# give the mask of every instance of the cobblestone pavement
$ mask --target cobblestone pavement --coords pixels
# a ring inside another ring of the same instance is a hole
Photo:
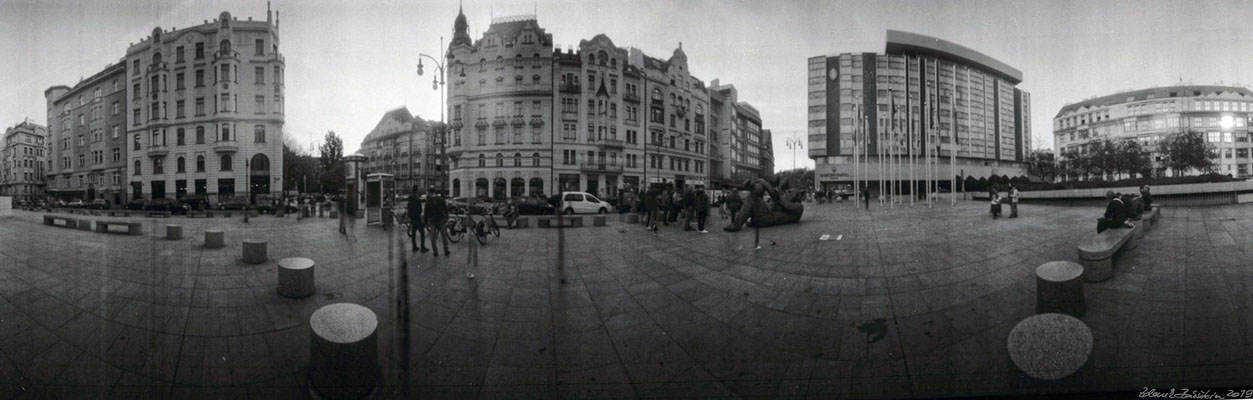
[[[146,236],[111,235],[41,225],[39,213],[16,211],[16,218],[0,219],[0,398],[108,397],[113,398],[290,398],[303,396],[310,349],[308,318],[319,306],[339,302],[363,303],[379,316],[379,363],[385,371],[381,397],[521,398],[696,397],[915,397],[1117,390],[1238,385],[1253,382],[1253,351],[1250,347],[1253,231],[1253,207],[1168,208],[1140,245],[1119,255],[1112,280],[1086,286],[1087,322],[1095,338],[1090,364],[1072,378],[1044,385],[1017,375],[1005,348],[1009,330],[1035,311],[1035,266],[1054,260],[1077,260],[1076,243],[1093,234],[1098,208],[1023,205],[1022,218],[991,220],[982,202],[965,202],[955,206],[855,209],[848,203],[808,206],[800,224],[760,230],[761,251],[753,251],[753,230],[726,234],[715,214],[709,235],[664,227],[656,234],[610,217],[609,227],[507,230],[480,249],[478,268],[469,267],[465,240],[447,258],[409,252],[403,235],[358,223],[347,238],[338,234],[333,220],[260,217],[245,225],[241,219],[129,218],[144,223]],[[317,294],[299,301],[276,295],[276,260],[296,255],[316,261]],[[270,263],[251,266],[240,261],[242,239],[268,239]],[[409,280],[408,336],[396,311],[402,260]],[[227,248],[203,249],[203,230],[225,229]],[[184,240],[168,241],[158,236],[166,223],[184,224]]]

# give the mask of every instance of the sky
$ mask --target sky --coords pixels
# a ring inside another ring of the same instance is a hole
[[[777,170],[813,166],[804,149],[792,150],[785,144],[789,138],[806,140],[806,64],[808,57],[849,52],[883,52],[886,29],[896,29],[940,38],[976,50],[1024,72],[1020,88],[1032,94],[1033,148],[1052,148],[1052,118],[1063,105],[1125,90],[1181,84],[1253,84],[1253,26],[1246,21],[1253,12],[1253,1],[979,1],[647,0],[462,0],[473,38],[478,39],[494,17],[536,13],[539,22],[562,49],[604,32],[619,47],[633,46],[664,60],[682,43],[694,75],[708,83],[715,79],[736,85],[740,98],[762,111],[763,128],[772,130]],[[451,36],[458,1],[273,0],[269,6],[281,15],[280,48],[286,59],[286,134],[295,142],[309,147],[331,130],[344,139],[346,153],[353,152],[386,111],[402,106],[428,121],[440,119],[440,93],[432,90],[430,61],[422,77],[415,73],[421,53],[439,57]],[[10,55],[0,66],[0,125],[11,126],[27,118],[47,124],[44,90],[53,85],[72,85],[122,58],[128,45],[149,35],[154,27],[166,29],[199,25],[226,10],[239,19],[265,19],[265,0],[0,0],[0,54]]]

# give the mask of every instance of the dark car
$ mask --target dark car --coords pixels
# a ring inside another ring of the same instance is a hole
[[[464,213],[470,198],[462,197],[461,197],[448,200],[447,203],[450,213],[459,214]],[[485,210],[491,208],[492,204],[476,198],[472,207],[470,207],[472,213],[477,215],[482,214]]]
[[[109,201],[104,199],[96,199],[91,202],[86,208],[105,210],[103,209],[108,209],[112,206]]]
[[[130,210],[142,210],[146,208],[147,202],[140,198],[136,198],[129,201],[124,207],[125,209]]]
[[[511,200],[517,205],[519,214],[524,215],[550,215],[554,214],[554,207],[545,198],[533,197],[528,196],[526,197],[515,197]]]
[[[185,205],[188,210],[192,210],[201,211],[211,209],[207,195],[195,194],[197,195],[187,195],[179,200]]]
[[[242,198],[235,198],[219,201],[218,206],[219,210],[243,210],[247,205],[246,199]]]
[[[273,213],[276,208],[273,198],[268,195],[258,195],[256,198],[256,203],[252,208],[263,214],[268,213]]]
[[[149,201],[143,209],[146,211],[173,211],[181,205],[177,200],[166,198],[157,198]]]

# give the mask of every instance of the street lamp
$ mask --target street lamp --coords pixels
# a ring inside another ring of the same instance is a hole
[[[422,63],[422,57],[429,59],[436,69],[438,75],[433,77],[432,84],[432,89],[440,92],[441,129],[443,129],[445,113],[444,106],[444,101],[445,97],[443,89],[445,85],[444,79],[446,58],[442,61],[426,54],[420,53],[419,62],[417,66],[417,72],[418,76],[422,76],[424,67]],[[423,160],[424,171],[423,180],[423,186],[429,185],[430,167],[426,163],[426,157]],[[412,180],[412,133],[409,137],[409,175]],[[432,136],[436,132],[428,132],[428,142],[433,140]],[[428,158],[434,156],[430,147],[426,153]],[[443,50],[443,38],[441,35],[440,40],[440,49]]]
[[[796,169],[796,160],[795,151],[799,149],[803,149],[803,143],[799,138],[795,137],[796,132],[794,130],[794,136],[787,138],[786,144],[788,148],[792,150],[793,165],[793,169]]]

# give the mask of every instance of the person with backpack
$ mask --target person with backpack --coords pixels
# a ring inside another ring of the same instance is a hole
[[[430,250],[426,248],[426,237],[422,206],[419,196],[419,187],[415,185],[411,191],[407,203],[406,209],[410,222],[409,229],[407,233],[410,238],[412,251],[420,251],[424,253]],[[414,241],[419,236],[420,240]],[[421,244],[420,249],[418,244]]]

